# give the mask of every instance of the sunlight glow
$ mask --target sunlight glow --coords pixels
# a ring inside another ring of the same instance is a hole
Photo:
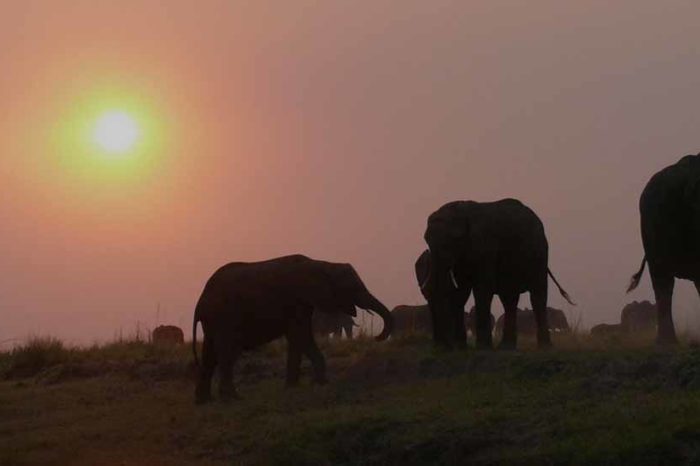
[[[169,113],[163,110],[167,104],[160,95],[149,96],[137,82],[118,85],[111,82],[100,82],[100,78],[92,77],[93,83],[74,94],[62,91],[61,107],[50,113],[49,137],[45,138],[47,146],[42,150],[62,174],[56,175],[52,170],[52,179],[61,180],[73,187],[82,186],[90,192],[107,192],[121,195],[128,190],[136,190],[140,186],[149,186],[145,181],[172,160],[172,153],[167,150],[174,132]]]
[[[123,153],[133,148],[140,135],[139,128],[136,121],[124,111],[108,111],[99,117],[94,127],[93,138],[99,147],[108,152],[114,154],[118,154]]]

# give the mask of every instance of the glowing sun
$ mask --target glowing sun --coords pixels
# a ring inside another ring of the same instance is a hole
[[[124,153],[133,148],[138,141],[140,134],[139,126],[134,118],[124,111],[113,110],[106,112],[99,116],[95,123],[92,135],[95,143],[102,149],[109,153],[116,154]]]

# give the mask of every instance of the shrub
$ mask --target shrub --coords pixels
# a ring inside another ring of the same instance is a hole
[[[35,375],[42,370],[48,367],[63,363],[69,358],[69,352],[60,340],[52,337],[33,337],[27,343],[12,350],[9,355],[4,372],[4,377],[23,377]]]

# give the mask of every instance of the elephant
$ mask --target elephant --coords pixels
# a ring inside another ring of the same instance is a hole
[[[223,401],[238,397],[233,380],[233,365],[242,352],[284,336],[288,341],[286,380],[287,386],[298,385],[302,353],[312,362],[315,383],[326,384],[326,367],[324,358],[315,342],[312,330],[312,312],[336,313],[341,312],[356,317],[356,307],[379,314],[383,320],[383,331],[376,337],[377,341],[387,340],[391,333],[393,320],[390,312],[367,288],[351,265],[311,259],[303,255],[291,255],[258,262],[233,262],[220,267],[207,281],[195,308],[193,322],[193,350],[195,363],[199,370],[195,396],[196,404],[211,401],[211,380],[217,366],[219,375],[219,396]],[[196,339],[198,323],[201,323],[204,336],[201,366],[197,355]]]
[[[657,306],[646,300],[641,302],[634,301],[626,305],[621,312],[621,324],[625,331],[632,332],[651,330],[656,329],[658,313]]]
[[[312,325],[314,333],[319,336],[327,337],[331,334],[336,338],[341,338],[344,331],[348,339],[353,339],[353,327],[359,326],[355,322],[352,316],[349,315],[342,312],[331,313],[317,312],[313,312],[312,317]]]
[[[633,275],[627,290],[629,292],[638,286],[647,263],[658,309],[657,345],[674,345],[678,342],[672,317],[672,300],[675,278],[691,280],[700,294],[700,155],[686,155],[676,163],[666,167],[654,174],[646,185],[640,197],[639,204],[641,233],[644,255],[638,272]]]
[[[535,335],[538,329],[536,317],[532,309],[518,309],[517,316],[518,332],[525,335]],[[565,314],[562,310],[550,307],[547,307],[547,321],[549,331],[560,332],[567,332],[571,330]],[[495,333],[498,335],[503,335],[506,315],[504,314],[497,319]]]
[[[430,251],[430,267],[428,276],[421,284],[421,289],[428,298],[435,325],[433,332],[435,343],[450,348],[456,343],[461,346],[466,345],[466,332],[461,327],[463,306],[470,294],[474,293],[476,309],[476,339],[478,348],[492,348],[489,313],[493,296],[498,295],[505,309],[504,335],[500,345],[501,349],[515,349],[517,340],[516,315],[520,293],[529,292],[537,323],[538,347],[551,347],[546,311],[547,303],[548,276],[552,278],[562,296],[573,305],[568,293],[561,287],[548,267],[548,245],[542,222],[532,210],[516,199],[504,199],[492,202],[456,201],[445,204],[429,216],[424,237]]]
[[[153,330],[151,336],[151,340],[153,344],[174,345],[184,344],[184,333],[179,327],[171,325],[160,325]]]
[[[550,331],[559,332],[570,332],[571,330],[568,320],[564,311],[563,310],[551,307],[547,307],[547,315],[549,327]]]
[[[622,324],[609,324],[601,323],[591,328],[590,332],[591,336],[598,337],[603,337],[616,336],[626,332]]]
[[[414,306],[406,305],[399,305],[390,310],[393,317],[394,324],[392,336],[403,336],[411,334],[424,333],[429,333],[432,327],[430,313],[428,305],[418,305]]]

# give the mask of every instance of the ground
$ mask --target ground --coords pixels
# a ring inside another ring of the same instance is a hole
[[[237,379],[242,400],[195,407],[190,348],[162,348],[136,341],[86,349],[66,349],[57,341],[41,340],[0,356],[0,465],[279,465],[597,464],[700,464],[700,351],[687,344],[676,350],[656,350],[650,341],[595,340],[573,335],[554,338],[558,349],[540,353],[526,341],[518,352],[461,351],[446,353],[435,351],[427,338],[409,338],[380,343],[367,339],[322,343],[329,360],[329,385],[311,386],[307,372],[300,388],[284,389],[284,343],[274,344],[250,354],[238,364]]]

